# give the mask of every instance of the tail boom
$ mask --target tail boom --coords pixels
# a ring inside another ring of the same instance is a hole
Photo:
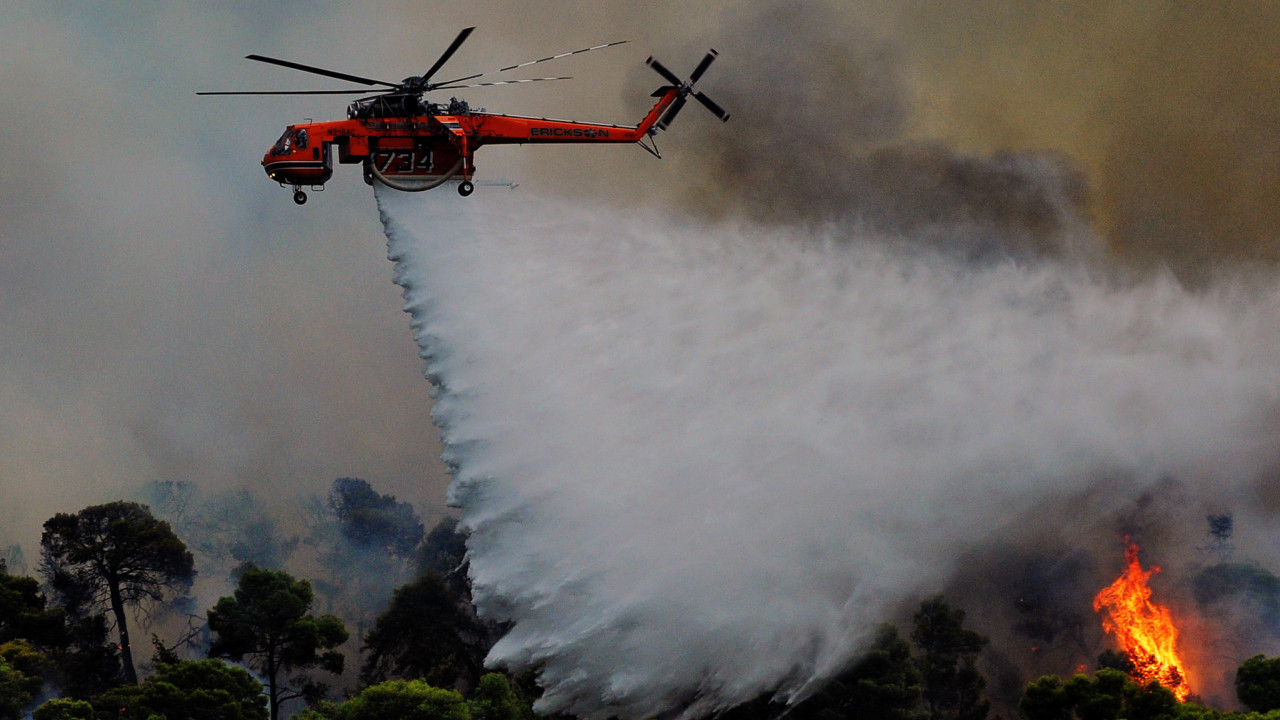
[[[635,126],[582,122],[533,117],[479,113],[447,119],[461,124],[464,133],[477,139],[476,146],[494,144],[553,144],[576,143],[636,143],[644,138],[679,95],[678,88],[669,88],[664,91],[658,101],[642,120]]]

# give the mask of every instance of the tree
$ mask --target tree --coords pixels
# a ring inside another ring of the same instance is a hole
[[[328,510],[336,520],[341,542],[331,543],[332,552],[325,559],[334,569],[342,585],[355,589],[362,606],[367,606],[370,593],[379,590],[383,592],[396,585],[405,574],[405,568],[423,537],[425,530],[411,504],[399,501],[392,495],[383,495],[376,492],[367,481],[355,478],[335,479],[327,500]]]
[[[0,646],[0,720],[17,720],[22,717],[22,711],[39,693],[43,683],[40,671],[45,659],[33,650],[31,646],[20,640],[15,640]]]
[[[462,571],[466,564],[466,543],[467,535],[459,529],[459,522],[455,517],[447,516],[439,521],[426,536],[418,552],[418,574],[433,572],[445,578],[451,578],[465,575]]]
[[[89,702],[81,700],[56,698],[47,701],[35,709],[32,713],[33,720],[94,720],[94,711],[92,706]]]
[[[963,628],[964,610],[952,610],[941,595],[925,600],[914,616],[914,627],[911,638],[922,652],[915,661],[924,679],[924,696],[930,719],[935,720],[983,720],[989,712],[990,702],[981,697],[986,681],[975,665],[977,656],[988,642],[986,637]]]
[[[375,683],[395,677],[420,678],[433,685],[448,687],[461,680],[468,686],[474,686],[481,674],[484,656],[488,648],[488,635],[469,606],[464,605],[439,576],[429,573],[418,580],[397,589],[387,610],[380,614],[365,639],[365,648],[369,653],[363,664],[361,678],[364,683]]]
[[[821,689],[794,707],[784,711],[787,716],[796,720],[842,720],[846,718],[875,718],[879,720],[914,720],[921,717],[920,704],[923,681],[910,656],[910,647],[894,626],[886,624],[878,627],[872,646],[846,670],[833,678]],[[774,717],[784,713],[781,708],[765,709],[765,717]],[[740,715],[749,710],[749,706],[735,713]]]
[[[31,679],[21,672],[12,667],[0,658],[0,720],[19,720],[22,716],[22,711],[35,697],[36,692],[30,689]]]
[[[846,672],[836,677],[832,685],[821,694],[840,698],[835,715],[841,717],[864,717],[891,720],[910,720],[919,717],[918,706],[923,692],[923,678],[910,656],[910,646],[892,625],[883,625],[878,630],[871,648]]]
[[[0,643],[9,643],[19,639],[39,650],[43,658],[44,674],[69,695],[82,698],[103,691],[119,680],[120,670],[119,656],[107,640],[109,634],[105,619],[99,614],[85,613],[82,604],[74,600],[69,608],[49,607],[34,578],[8,575],[0,571]]]
[[[271,571],[249,566],[241,575],[233,597],[222,597],[208,613],[208,626],[217,636],[209,652],[210,656],[223,656],[239,661],[248,657],[250,665],[266,676],[271,720],[278,720],[280,704],[290,699],[315,697],[323,693],[325,687],[302,674],[286,679],[283,674],[315,668],[336,674],[342,672],[344,661],[343,654],[332,650],[347,640],[348,634],[340,619],[331,615],[314,616],[310,614],[314,594],[309,582],[295,579],[285,571]]]
[[[1139,686],[1123,671],[1111,667],[1098,670],[1094,677],[1078,675],[1065,683],[1056,676],[1044,676],[1028,685],[1019,703],[1019,714],[1026,720],[1133,720],[1168,720],[1200,713],[1204,709],[1197,706],[1181,705],[1170,690],[1154,681],[1145,686]]]
[[[324,549],[319,558],[329,570],[327,581],[318,582],[317,588],[329,602],[327,610],[339,613],[354,625],[356,637],[361,637],[378,612],[384,608],[392,589],[408,580],[416,549],[424,534],[424,527],[410,503],[398,501],[394,496],[377,493],[366,480],[355,478],[340,478],[334,481],[323,511],[317,517],[312,540]]]
[[[480,678],[473,697],[469,702],[470,713],[473,720],[512,720],[533,719],[532,705],[523,699],[518,689],[513,686],[506,676],[500,673],[489,673]]]
[[[117,687],[93,698],[92,703],[96,708],[98,717],[111,717],[122,714],[135,718],[159,717],[168,720],[266,720],[267,712],[261,684],[245,669],[229,665],[219,660],[209,659],[162,664],[156,673],[140,685]]]
[[[1280,709],[1280,658],[1267,658],[1263,655],[1257,655],[1248,659],[1238,668],[1235,684],[1238,699],[1249,709],[1259,712],[1268,712],[1272,710]]]
[[[156,519],[147,507],[136,503],[118,501],[86,508],[75,514],[59,513],[45,523],[41,541],[44,555],[43,570],[56,592],[78,596],[97,606],[109,608],[119,635],[122,666],[127,682],[137,684],[137,675],[133,663],[125,606],[159,602],[170,594],[177,594],[188,589],[195,575],[193,556],[167,523]]]
[[[47,607],[47,600],[39,591],[38,583],[34,578],[10,575],[0,570],[0,644],[20,637],[38,646],[46,647],[65,644],[66,640],[65,616],[61,610]]]
[[[1135,668],[1133,661],[1127,653],[1112,649],[1107,649],[1100,653],[1097,658],[1096,665],[1098,669],[1104,669],[1108,668],[1122,671],[1128,675],[1133,675]]]
[[[393,680],[368,687],[355,697],[338,707],[336,720],[473,720],[470,707],[461,694],[456,691],[434,687],[422,680]]]
[[[243,488],[211,492],[190,481],[153,481],[142,487],[138,496],[153,509],[156,515],[169,522],[186,540],[201,562],[201,566],[208,572],[210,567],[227,572],[237,565],[250,561],[260,567],[279,568],[298,545],[299,537],[282,535],[283,523],[265,509],[267,505],[249,489]]]
[[[109,639],[110,631],[105,617],[99,613],[85,616],[72,618],[67,627],[70,642],[65,646],[50,652],[55,666],[56,683],[67,696],[82,700],[102,692],[118,683],[121,675],[121,659]]]
[[[378,549],[400,557],[409,557],[423,537],[425,530],[411,504],[397,501],[393,495],[382,495],[376,492],[367,481],[356,478],[341,478],[334,481],[328,500],[329,506],[338,520],[342,534],[349,541],[359,546]]]

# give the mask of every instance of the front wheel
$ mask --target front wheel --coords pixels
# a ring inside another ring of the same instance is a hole
[[[298,205],[304,205],[307,201],[307,196],[305,192],[301,190],[298,190],[294,193],[293,198],[294,202]]]
[[[474,185],[469,181],[464,181],[458,185],[458,190],[459,194],[464,197],[471,195],[474,190]]]

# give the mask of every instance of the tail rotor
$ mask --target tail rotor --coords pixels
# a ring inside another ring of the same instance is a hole
[[[659,96],[674,88],[678,93],[675,100],[656,124],[659,129],[666,130],[685,105],[688,96],[692,95],[697,101],[723,122],[728,120],[731,115],[702,92],[694,90],[694,85],[706,71],[719,54],[711,48],[685,82],[651,56],[645,62],[670,84],[655,91],[654,96]]]

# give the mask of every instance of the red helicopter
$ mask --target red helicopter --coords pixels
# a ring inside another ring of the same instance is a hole
[[[712,48],[684,81],[652,57],[645,62],[668,82],[651,95],[659,100],[637,125],[590,123],[475,111],[464,101],[453,98],[447,105],[427,101],[423,96],[431,91],[565,79],[561,77],[460,84],[474,79],[580,53],[619,45],[628,41],[609,43],[441,82],[430,81],[475,29],[466,27],[425,74],[392,83],[258,55],[247,55],[248,59],[369,86],[379,89],[202,92],[198,95],[273,95],[350,94],[373,95],[350,103],[346,120],[290,125],[261,161],[268,176],[283,186],[293,186],[295,203],[302,205],[308,200],[303,186],[320,191],[332,175],[334,150],[340,164],[363,163],[365,183],[377,182],[408,193],[428,190],[456,180],[459,194],[466,197],[474,191],[474,152],[483,145],[541,143],[635,143],[660,158],[654,139],[657,129],[667,129],[690,95],[724,122],[730,118],[725,110],[693,86],[718,55]]]

